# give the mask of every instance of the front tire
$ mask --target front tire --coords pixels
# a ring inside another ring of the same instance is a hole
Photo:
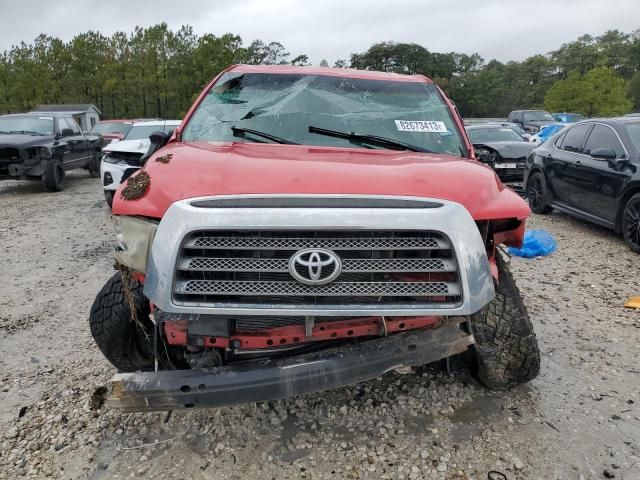
[[[624,240],[632,251],[640,254],[640,194],[636,194],[630,198],[625,206],[622,216],[622,222],[621,226]]]
[[[93,157],[89,163],[87,167],[91,178],[100,178],[100,171],[101,155],[100,151],[96,150]]]
[[[528,180],[525,194],[532,211],[537,214],[547,214],[552,211],[552,207],[547,205],[545,201],[547,195],[545,184],[545,180],[543,174],[539,172],[534,172]]]
[[[44,180],[45,189],[52,191],[62,191],[64,188],[65,171],[62,163],[60,159],[56,157],[49,159],[45,167]]]
[[[114,196],[115,191],[104,190],[105,202],[108,204],[109,208],[113,208],[112,207]]]
[[[540,356],[538,344],[528,313],[512,275],[499,253],[496,258],[499,275],[499,281],[496,287],[496,298],[481,311],[471,316],[471,328],[475,338],[474,350],[477,366],[477,376],[484,385],[491,389],[506,389],[530,381],[538,375],[540,368]]]
[[[149,318],[150,308],[149,303],[142,293],[143,287],[140,283],[132,279],[129,284],[133,297],[138,321],[134,321],[124,291],[124,286],[121,273],[117,272],[104,286],[97,296],[91,309],[89,320],[91,333],[98,347],[109,362],[121,371],[127,372],[144,371],[154,370],[153,339],[154,332],[152,323]]]

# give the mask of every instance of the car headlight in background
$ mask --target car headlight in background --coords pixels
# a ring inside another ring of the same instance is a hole
[[[122,160],[111,156],[109,152],[106,152],[102,159],[105,163],[120,165],[126,166],[128,164]]]
[[[478,160],[483,163],[491,163],[495,160],[495,156],[494,152],[484,148],[476,148],[475,150],[475,154]]]
[[[147,260],[153,239],[157,230],[158,222],[137,217],[129,216],[114,216],[114,221],[116,233],[116,238],[115,257],[117,261],[135,271],[142,273],[146,273]]]
[[[43,159],[47,159],[51,157],[50,153],[48,149],[43,147],[31,147],[26,149],[25,154],[25,163],[29,165],[37,163]]]

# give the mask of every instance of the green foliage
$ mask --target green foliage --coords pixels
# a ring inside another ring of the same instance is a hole
[[[547,101],[549,89],[560,80],[569,80],[551,92],[550,104],[574,105],[575,89],[580,89],[580,85],[571,86],[570,83],[590,73],[591,92],[597,91],[612,103],[608,108],[594,100],[593,107],[580,103],[581,112],[593,110],[600,115],[623,113],[628,107],[624,94],[620,95],[620,80],[630,80],[640,69],[640,30],[627,34],[612,29],[598,37],[584,35],[552,52],[532,56],[520,62],[503,63],[496,60],[486,62],[477,54],[469,55],[454,53],[434,53],[419,45],[385,42],[372,45],[366,52],[351,54],[351,67],[411,74],[417,73],[429,76],[435,80],[455,102],[462,115],[468,117],[504,117],[512,110],[526,108],[541,108]],[[605,77],[613,82],[611,90],[601,81],[607,81]],[[629,96],[639,101],[640,93],[633,94],[629,90]],[[613,73],[604,75],[598,67]],[[630,86],[636,92],[640,91],[640,86]],[[561,110],[576,111],[573,107]]]
[[[546,95],[544,106],[551,111],[564,111],[580,113],[589,117],[600,116],[613,116],[626,113],[632,108],[632,103],[626,95],[624,78],[617,76],[613,68],[597,67],[588,71],[585,75],[580,75],[579,71],[570,72],[566,79],[558,81],[551,86]]]
[[[629,82],[627,86],[627,93],[633,103],[633,107],[634,111],[640,111],[640,71],[637,71],[633,76]]]
[[[27,111],[42,103],[93,103],[103,112],[104,117],[125,118],[147,117],[181,118],[201,90],[217,73],[233,63],[289,64],[289,54],[281,43],[276,42],[266,43],[256,39],[245,48],[239,36],[231,34],[219,36],[208,34],[196,36],[190,26],[184,26],[174,32],[163,23],[146,28],[136,27],[132,33],[116,32],[110,37],[91,31],[76,36],[66,43],[56,38],[41,35],[31,44],[23,43],[0,55],[0,113]],[[299,55],[291,61],[297,64],[309,64],[307,55]]]
[[[212,34],[196,35],[189,25],[174,31],[164,23],[146,28],[136,27],[132,33],[117,32],[109,37],[90,31],[76,36],[67,42],[42,34],[30,44],[22,43],[0,54],[0,113],[30,110],[40,103],[95,103],[106,117],[182,117],[200,91],[218,73],[233,63],[309,65],[308,55],[292,56],[281,43],[255,40],[245,46],[240,37],[229,33],[218,37]],[[340,68],[349,67],[430,76],[453,100],[464,117],[504,117],[513,109],[546,107],[550,109],[574,111],[589,115],[603,115],[623,113],[633,107],[640,109],[640,30],[628,33],[612,30],[598,36],[584,35],[552,52],[535,55],[518,62],[486,61],[476,53],[472,54],[430,52],[425,46],[412,43],[380,42],[363,52],[352,53],[349,62],[340,58],[333,66]],[[320,64],[329,67],[324,59]]]

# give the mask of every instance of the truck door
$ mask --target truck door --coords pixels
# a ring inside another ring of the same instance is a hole
[[[59,119],[61,132],[63,136],[63,140],[68,144],[69,151],[63,160],[65,169],[77,168],[85,166],[91,159],[91,152],[89,152],[89,144],[76,123],[71,117],[63,117]]]

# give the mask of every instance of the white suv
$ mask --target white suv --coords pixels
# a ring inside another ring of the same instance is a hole
[[[148,152],[150,144],[149,135],[155,132],[171,133],[180,124],[181,120],[157,120],[134,123],[132,127],[121,141],[110,144],[104,147],[100,170],[100,177],[103,184],[105,199],[108,205],[111,206],[117,187],[142,166],[141,158]]]

